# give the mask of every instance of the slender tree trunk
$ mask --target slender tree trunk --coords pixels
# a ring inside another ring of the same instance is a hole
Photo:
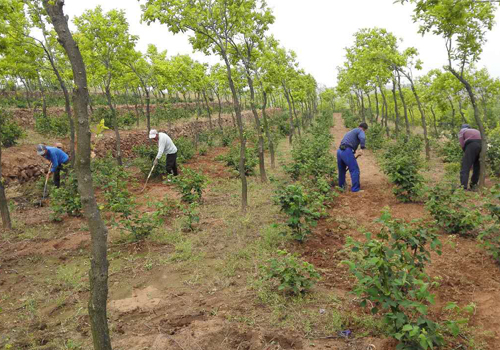
[[[362,90],[360,90],[360,96],[359,96],[361,103],[361,113],[363,122],[367,123],[366,122],[365,108],[364,103],[364,95]]]
[[[30,109],[32,108],[31,103],[29,91],[28,87],[24,79],[19,76],[19,78],[24,86],[25,88],[26,102],[27,100],[28,108]]]
[[[374,121],[373,120],[373,113],[371,97],[369,93],[366,93],[368,99],[369,105],[369,112],[370,122]]]
[[[290,128],[289,143],[292,144],[294,133],[294,123],[293,118],[292,105],[291,105],[289,93],[284,81],[282,82],[282,86],[284,90],[285,97],[287,101],[289,110],[290,122]]]
[[[395,122],[395,130],[396,136],[399,136],[399,124],[400,118],[399,114],[397,98],[396,91],[396,81],[394,77],[392,79],[393,86],[392,91],[395,109],[395,117],[396,115]]]
[[[480,188],[484,187],[485,183],[486,173],[486,167],[487,141],[487,137],[483,123],[480,114],[473,88],[468,81],[451,67],[449,67],[451,72],[465,87],[470,99],[471,103],[473,107],[475,120],[478,126],[478,128],[481,134],[482,142],[482,147],[480,157],[480,175],[479,186]]]
[[[208,115],[209,119],[209,125],[211,131],[213,129],[212,120],[212,116],[210,107],[209,103],[205,90],[203,90],[203,95],[205,102]]]
[[[451,122],[453,128],[455,124],[455,119],[456,113],[452,98],[449,95],[448,97],[448,101],[449,101],[452,112],[452,117]]]
[[[250,92],[250,97],[251,109],[254,117],[256,130],[258,137],[258,146],[259,168],[260,172],[261,182],[266,183],[267,181],[267,177],[265,168],[264,147],[264,140],[263,133],[255,101],[255,95],[253,79],[252,78],[249,71],[247,71],[247,80]]]
[[[110,88],[109,90],[109,86],[106,86],[105,90],[106,98],[107,96],[108,105],[111,111],[113,120],[113,127],[115,132],[116,144],[116,157],[118,165],[122,166],[123,164],[122,160],[121,145],[121,141],[119,132],[118,121],[118,117],[115,109],[112,102]]]
[[[239,133],[240,143],[240,156],[239,169],[240,177],[242,185],[242,212],[246,212],[248,205],[248,191],[247,180],[245,171],[246,157],[246,137],[244,132],[242,115],[241,108],[237,93],[232,77],[232,71],[231,64],[226,52],[222,52],[223,58],[225,62],[226,66],[229,85],[233,98],[233,102],[237,120]]]
[[[409,111],[410,117],[411,115],[411,120],[412,124],[415,124],[415,117],[413,112],[413,108],[410,108]]]
[[[222,106],[220,96],[217,92],[216,95],[218,102],[218,122],[221,132],[223,132],[223,128],[221,116],[222,114]]]
[[[431,112],[433,116],[433,123],[435,135],[436,139],[437,138],[439,134],[437,126],[437,118],[434,110],[432,104],[430,107]]]
[[[422,125],[424,133],[425,149],[426,155],[426,159],[430,161],[430,145],[428,137],[427,125],[426,120],[425,113],[421,104],[419,96],[415,88],[413,81],[409,75],[406,75],[406,76],[410,83],[411,88],[416,100],[417,104],[421,117]]]
[[[384,106],[382,113],[382,125],[384,125],[384,117],[385,119],[385,125],[386,133],[387,137],[390,137],[390,134],[388,124],[388,106],[385,94],[383,90],[381,85],[379,86],[383,102],[383,108]]]
[[[404,110],[405,123],[406,129],[406,133],[408,137],[409,137],[411,133],[409,120],[408,115],[408,110],[404,96],[404,95],[402,91],[401,84],[400,75],[399,71],[397,71],[398,83],[398,87],[400,98],[402,102]]]
[[[377,90],[377,86],[375,86],[374,91],[375,91],[376,107],[376,117],[375,122],[378,123],[379,113],[380,115],[379,106],[379,102]]]
[[[150,93],[148,88],[146,87],[144,90],[146,102],[146,114],[147,126],[148,134],[151,129],[151,121],[150,102]],[[158,106],[155,107],[158,108]]]
[[[37,70],[37,79],[39,86],[41,96],[42,100],[42,114],[44,118],[47,118],[47,107],[45,94],[45,90],[42,83],[39,72]]]
[[[93,342],[95,350],[112,350],[108,327],[106,307],[108,291],[107,229],[102,219],[95,199],[90,162],[90,136],[88,112],[88,94],[86,74],[84,62],[77,45],[73,39],[65,16],[62,10],[64,1],[60,0],[51,1],[43,0],[43,4],[58,35],[58,39],[64,48],[71,62],[75,84],[74,97],[74,108],[78,121],[78,142],[76,166],[78,181],[78,188],[80,193],[83,210],[88,222],[91,238],[91,270],[89,274],[90,286],[90,296],[88,306]]]
[[[467,122],[464,112],[463,114],[462,103],[461,99],[457,100],[459,101],[459,112],[461,116],[462,122],[463,124],[467,124]]]
[[[2,219],[2,225],[4,230],[11,230],[12,228],[7,198],[6,198],[4,186],[3,182],[1,162],[2,148],[2,142],[1,131],[0,134],[0,211]],[[1,120],[0,122],[0,132],[1,130]]]
[[[301,123],[295,108],[295,105],[293,95],[289,89],[288,94],[289,94],[292,105],[293,114],[295,117],[298,134],[299,138],[301,137]]]

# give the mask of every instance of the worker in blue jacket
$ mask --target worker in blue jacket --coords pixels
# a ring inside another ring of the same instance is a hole
[[[367,123],[361,123],[358,128],[356,128],[348,132],[344,137],[337,152],[337,158],[339,175],[339,182],[338,184],[340,188],[345,189],[345,178],[347,169],[349,170],[352,183],[351,192],[360,192],[360,171],[355,154],[359,146],[362,147],[358,154],[358,157],[362,155],[363,149],[365,149],[365,145],[366,139],[365,132],[368,128]]]
[[[60,186],[60,172],[62,169],[63,165],[67,163],[69,159],[69,157],[65,152],[58,148],[54,147],[49,147],[42,144],[37,145],[37,154],[44,157],[51,162],[51,167],[47,176],[48,178],[52,172],[54,175],[54,184],[58,189]]]

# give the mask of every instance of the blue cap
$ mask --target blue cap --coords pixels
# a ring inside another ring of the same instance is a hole
[[[461,127],[461,129],[466,129],[470,128],[470,125],[468,124],[463,124]]]

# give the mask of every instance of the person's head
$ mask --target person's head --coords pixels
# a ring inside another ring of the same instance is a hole
[[[361,123],[360,123],[358,127],[362,129],[364,130],[362,131],[364,131],[368,130],[368,126],[367,123],[363,123],[365,122]]]
[[[461,130],[464,129],[469,129],[470,127],[470,125],[468,124],[464,124],[461,126]]]
[[[63,147],[63,144],[58,142],[58,143],[55,144],[56,148],[61,149],[62,151]]]
[[[38,155],[43,156],[46,154],[47,150],[46,146],[42,144],[38,144],[36,148],[37,152]]]
[[[158,131],[154,129],[151,129],[149,133],[149,138],[152,140],[158,140]]]

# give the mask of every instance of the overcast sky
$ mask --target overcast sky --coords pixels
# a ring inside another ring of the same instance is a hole
[[[446,64],[446,54],[444,42],[441,38],[429,35],[422,37],[417,34],[418,26],[411,21],[412,7],[408,5],[393,4],[393,0],[267,0],[276,18],[275,24],[271,28],[271,32],[280,41],[283,46],[296,52],[300,66],[315,77],[319,84],[333,87],[336,83],[336,67],[342,65],[344,58],[344,48],[353,45],[353,34],[361,28],[378,27],[387,29],[403,40],[399,47],[413,46],[417,48],[424,63],[424,72],[435,68],[439,68]],[[137,47],[143,52],[151,42],[161,50],[167,50],[169,55],[188,54],[200,61],[211,63],[218,62],[215,58],[206,57],[202,54],[193,52],[186,35],[171,35],[165,25],[154,24],[150,26],[140,23],[140,3],[136,0],[65,0],[65,12],[72,18],[100,4],[105,11],[115,8],[125,9],[130,26],[130,33],[141,36]],[[500,25],[497,24],[488,35],[488,41],[484,49],[479,67],[487,67],[491,75],[500,78]],[[499,10],[495,19],[500,20]]]

